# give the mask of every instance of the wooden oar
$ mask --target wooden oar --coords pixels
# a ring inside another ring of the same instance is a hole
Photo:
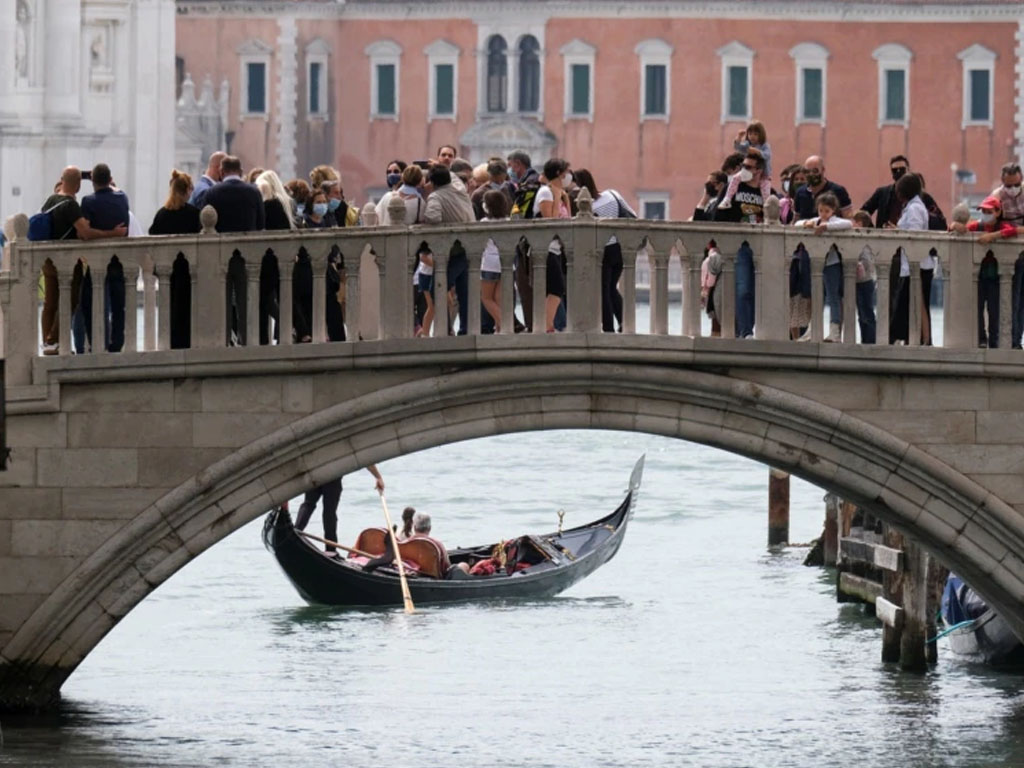
[[[405,614],[411,614],[414,612],[414,608],[396,535],[391,520],[383,490],[380,490],[380,496],[386,521],[387,530],[390,537],[398,568],[403,599]]]
[[[364,551],[348,547],[339,543],[302,531],[295,530],[298,534],[304,537],[342,550],[351,553],[371,559],[378,557]]]

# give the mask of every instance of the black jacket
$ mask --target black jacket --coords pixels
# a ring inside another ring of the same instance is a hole
[[[892,204],[895,194],[895,184],[878,187],[868,200],[862,205],[862,209],[875,216],[876,228],[884,227],[889,209]],[[945,231],[948,227],[944,215],[934,199],[926,192],[922,192],[920,196],[929,214],[929,231]]]
[[[205,204],[210,205],[217,211],[218,217],[216,228],[218,233],[245,232],[263,230],[265,221],[264,207],[261,193],[255,185],[248,183],[237,177],[230,177],[210,188],[205,199]]]

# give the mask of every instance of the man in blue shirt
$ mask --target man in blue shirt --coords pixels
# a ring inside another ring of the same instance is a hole
[[[81,204],[82,213],[93,229],[108,230],[121,226],[127,227],[129,222],[129,201],[126,194],[112,185],[111,171],[105,163],[99,163],[92,169],[93,194],[84,197]],[[107,266],[104,284],[104,338],[106,350],[110,352],[120,351],[124,344],[125,302],[125,279],[122,264],[113,261]],[[91,293],[91,279],[87,288],[83,279],[82,294],[84,299],[87,290]],[[79,302],[83,312],[92,311],[84,306],[85,302]],[[90,337],[89,317],[84,318]]]

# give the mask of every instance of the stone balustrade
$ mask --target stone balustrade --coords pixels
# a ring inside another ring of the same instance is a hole
[[[918,344],[921,315],[919,264],[930,254],[938,260],[944,275],[944,346],[961,349],[977,346],[978,273],[981,260],[991,251],[1000,266],[1001,346],[1010,346],[1011,277],[1024,245],[1014,240],[982,245],[972,236],[890,230],[857,230],[820,235],[783,226],[594,219],[587,194],[582,194],[580,214],[573,220],[527,221],[449,226],[378,227],[371,205],[364,210],[363,228],[216,234],[214,209],[204,209],[201,235],[70,242],[27,242],[27,217],[19,214],[8,221],[9,246],[0,275],[0,303],[4,320],[3,342],[10,384],[30,382],[31,358],[38,355],[38,278],[46,259],[55,265],[60,285],[59,355],[71,354],[71,279],[78,259],[88,262],[92,273],[92,328],[103,329],[103,276],[115,258],[129,277],[141,274],[144,296],[144,350],[137,350],[137,312],[126,311],[124,353],[170,349],[171,273],[177,259],[188,265],[191,284],[191,347],[226,347],[229,336],[228,266],[233,256],[244,260],[247,290],[246,339],[257,340],[260,265],[268,251],[276,259],[280,275],[280,344],[292,344],[293,267],[302,249],[308,255],[313,273],[312,310],[313,343],[326,341],[325,278],[330,251],[337,246],[345,261],[347,339],[404,339],[413,336],[412,280],[420,242],[427,241],[435,257],[435,295],[444,296],[449,249],[458,240],[469,258],[469,334],[481,332],[480,277],[482,251],[491,237],[501,252],[501,333],[512,333],[514,268],[516,244],[528,243],[533,254],[544,254],[553,238],[560,239],[566,257],[568,332],[601,331],[601,272],[604,244],[614,235],[623,248],[623,333],[636,334],[635,266],[638,253],[645,252],[651,264],[651,334],[667,334],[669,326],[668,265],[679,258],[683,282],[682,335],[701,336],[700,267],[706,244],[714,238],[724,258],[716,296],[723,337],[734,336],[735,255],[744,242],[753,250],[755,277],[755,334],[758,339],[788,340],[789,268],[793,252],[801,242],[810,254],[812,269],[812,341],[823,339],[824,303],[822,273],[828,248],[835,243],[843,255],[843,340],[855,340],[855,267],[862,248],[871,248],[877,268],[878,340],[888,339],[890,266],[902,246],[911,265],[910,346]],[[531,259],[534,328],[544,328],[545,257]],[[437,301],[434,334],[443,336],[449,327],[447,301]],[[126,279],[126,306],[138,307],[137,279]]]

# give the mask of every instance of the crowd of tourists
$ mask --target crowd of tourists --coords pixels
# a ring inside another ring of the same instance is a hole
[[[894,156],[888,166],[892,177],[855,210],[845,186],[827,176],[824,159],[818,155],[784,166],[775,179],[771,149],[763,123],[753,122],[737,135],[733,151],[708,177],[690,220],[730,223],[762,223],[771,197],[778,198],[780,223],[817,234],[859,227],[981,232],[981,241],[1024,234],[1024,199],[1020,166],[1014,162],[1003,167],[1001,185],[980,205],[981,220],[948,222],[905,156]],[[592,172],[552,157],[538,170],[522,150],[474,166],[459,156],[455,147],[444,144],[430,160],[388,162],[383,172],[387,191],[375,205],[377,224],[492,224],[510,219],[567,219],[575,216],[580,190],[587,189],[598,218],[637,218],[636,213],[617,190],[600,188]],[[171,174],[167,199],[147,230],[150,235],[195,234],[201,230],[200,211],[209,205],[217,212],[216,231],[223,233],[351,227],[361,224],[360,210],[346,199],[338,170],[324,164],[311,169],[307,179],[282,180],[273,169],[244,169],[238,157],[215,151],[199,180],[175,169]],[[29,239],[88,240],[146,234],[131,212],[128,195],[117,187],[106,164],[85,171],[69,166],[30,225]],[[457,241],[445,259],[447,295],[435,295],[434,255],[428,242],[419,245],[412,289],[416,336],[442,335],[435,325],[437,301],[449,304],[450,332],[468,332],[468,255]],[[566,262],[561,241],[556,237],[539,255],[522,239],[514,255],[515,331],[534,331],[531,258],[547,259],[543,331],[562,331],[566,324]],[[809,254],[801,245],[792,256],[789,277],[789,326],[792,339],[810,339],[812,281]],[[601,286],[602,327],[605,332],[622,331],[622,299],[618,286],[623,269],[621,248],[613,236],[604,246]],[[104,271],[103,349],[119,352],[124,343],[124,274],[116,260]],[[490,239],[481,256],[481,332],[501,332],[501,253]],[[71,281],[73,352],[81,353],[92,347],[92,285],[89,264],[79,259]],[[909,342],[910,265],[903,250],[891,262],[889,344]],[[876,271],[872,251],[866,246],[856,257],[856,308],[862,343],[876,343],[875,293]],[[278,339],[280,266],[269,251],[260,266],[259,344]],[[735,254],[736,336],[751,337],[754,331],[754,254],[746,244]],[[301,250],[292,274],[294,342],[312,340],[312,266]],[[184,259],[177,260],[171,279],[171,347],[190,346],[190,280]],[[335,247],[327,263],[326,331],[329,341],[344,341],[344,257]],[[830,323],[826,341],[842,340],[843,255],[833,244],[825,260],[823,282]],[[44,304],[41,320],[44,355],[57,353],[59,285],[56,268],[47,261],[41,278]],[[231,343],[246,344],[246,274],[240,256],[228,266],[228,294],[232,309]],[[715,334],[720,332],[714,290],[723,262],[715,241],[709,241],[701,271],[701,298]],[[930,294],[937,263],[929,256],[920,262],[922,344],[931,344]],[[979,303],[998,300],[998,281],[984,282],[993,265],[982,264]],[[996,346],[998,335],[979,326],[980,343]],[[77,201],[83,180],[90,180],[94,191]],[[1015,328],[1014,345],[1019,347],[1024,327]]]

